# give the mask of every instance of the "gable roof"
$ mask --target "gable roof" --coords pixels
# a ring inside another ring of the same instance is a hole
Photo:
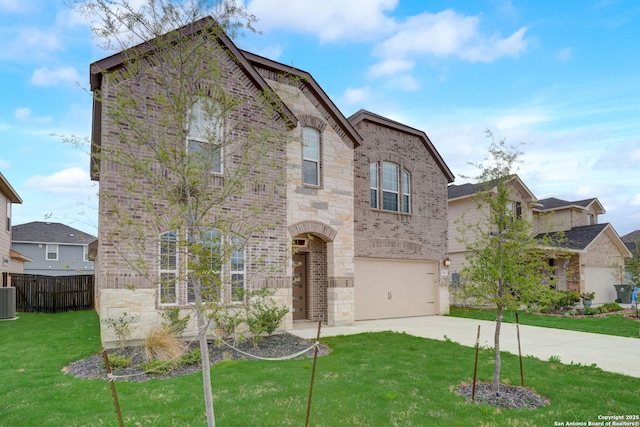
[[[448,186],[448,197],[449,201],[469,197],[478,193],[494,188],[497,183],[498,182],[494,180],[481,183],[469,183],[458,185],[452,184]],[[532,200],[536,200],[535,196],[524,183],[517,174],[515,174],[508,178],[507,177],[507,182],[512,182],[516,185],[519,185],[529,196]]]
[[[11,203],[20,204],[22,203],[22,200],[18,194],[0,171],[0,192],[6,196]]]
[[[253,67],[257,67],[283,76],[295,76],[299,85],[303,86],[312,93],[340,129],[338,133],[350,139],[354,148],[360,145],[363,139],[350,122],[345,117],[310,73],[263,57],[247,51],[240,51]]]
[[[591,244],[600,236],[604,234],[608,234],[620,252],[625,257],[632,257],[628,249],[613,228],[609,223],[573,227],[569,230],[561,232],[545,233],[538,234],[536,238],[541,239],[546,236],[550,238],[562,248],[577,252],[586,252]]]
[[[363,121],[367,121],[392,129],[411,134],[419,138],[431,156],[435,159],[436,163],[446,177],[449,183],[453,182],[455,178],[453,174],[433,144],[428,137],[425,132],[376,114],[366,110],[361,109],[348,118],[349,122],[354,126]]]
[[[552,197],[539,200],[537,202],[541,205],[538,210],[543,211],[558,210],[575,208],[583,210],[588,209],[592,206],[594,206],[598,214],[603,214],[607,212],[597,198],[592,198],[575,201],[568,201]]]
[[[206,32],[214,33],[214,38],[224,50],[228,51],[235,60],[236,65],[259,90],[268,90],[269,86],[259,73],[255,70],[236,46],[215,22],[212,17],[206,17],[161,36],[173,41],[181,38],[202,35]],[[112,71],[124,66],[127,60],[127,53],[123,51],[90,64],[90,88],[92,92],[101,89],[103,77],[106,71]],[[92,116],[92,142],[91,147],[92,153],[100,150],[102,138],[101,129],[102,104],[94,98]],[[298,120],[288,107],[277,97],[270,97],[271,101],[277,104],[276,110],[285,121],[290,128],[296,128]],[[141,54],[153,54],[157,38],[142,43],[128,50]],[[95,164],[96,158],[92,154],[91,159],[91,179],[99,181],[99,171]]]
[[[636,230],[623,236],[621,238],[623,241],[628,243],[631,242],[640,242],[640,230]]]
[[[88,244],[96,239],[96,237],[84,232],[60,223],[46,222],[31,222],[12,227],[12,242],[52,243],[67,244],[77,244],[79,245]]]

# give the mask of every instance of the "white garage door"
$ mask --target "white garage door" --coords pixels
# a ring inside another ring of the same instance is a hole
[[[355,319],[359,320],[419,316],[436,314],[438,289],[437,284],[437,262],[432,262],[363,258],[355,258]]]
[[[595,291],[596,295],[595,296],[594,303],[600,304],[615,301],[617,294],[614,285],[618,284],[615,276],[616,270],[615,268],[600,266],[585,266],[585,287],[587,291]]]

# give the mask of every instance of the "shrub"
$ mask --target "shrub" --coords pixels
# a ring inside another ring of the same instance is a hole
[[[266,332],[269,336],[278,328],[284,316],[289,312],[289,308],[283,305],[279,305],[274,302],[272,298],[274,291],[266,287],[261,289],[252,291],[249,295],[248,299],[247,316],[246,320],[250,331],[253,335],[255,344],[261,333]]]
[[[168,362],[156,359],[143,362],[141,366],[143,370],[147,373],[163,375],[169,373],[172,369],[172,365]]]
[[[604,304],[599,307],[598,308],[599,312],[601,313],[605,313],[618,311],[622,310],[622,307],[618,304],[614,302],[610,302]]]
[[[176,359],[185,348],[186,346],[176,335],[173,330],[165,328],[159,328],[154,330],[146,337],[144,346],[145,348],[145,355],[147,360],[158,359],[162,361],[167,361]]]
[[[130,336],[132,331],[131,322],[133,319],[130,315],[129,317],[125,311],[118,319],[108,318],[103,321],[107,326],[109,328],[113,330],[116,338],[116,342],[119,348],[123,349]]]
[[[131,365],[132,359],[133,358],[127,358],[124,356],[122,356],[114,354],[108,354],[108,358],[110,366],[113,370],[122,369],[123,369]],[[104,361],[103,363],[103,368],[104,366]]]
[[[189,321],[192,315],[187,315],[184,317],[180,317],[180,309],[176,307],[168,310],[164,310],[160,312],[161,317],[165,320],[162,323],[163,328],[169,329],[174,332],[176,336],[180,337],[183,333],[186,328]]]
[[[586,307],[583,309],[583,313],[586,315],[593,315],[598,313],[600,311],[596,308],[590,307]]]
[[[561,310],[559,311],[569,310],[573,308],[580,300],[580,294],[576,291],[569,291],[557,290],[551,294],[551,300],[549,304],[543,311],[547,311],[548,312]]]
[[[179,358],[178,364],[179,366],[199,364],[201,363],[201,356],[200,349],[195,349],[183,355]]]

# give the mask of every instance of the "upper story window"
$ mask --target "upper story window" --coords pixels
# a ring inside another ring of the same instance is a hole
[[[7,199],[6,208],[6,214],[7,218],[6,229],[7,232],[11,232],[11,217],[12,203],[8,200]]]
[[[378,208],[378,163],[371,163],[370,166],[370,208]]]
[[[83,250],[83,260],[86,262],[90,261],[89,256],[89,249],[88,245],[84,245],[82,246]]]
[[[588,214],[588,225],[594,225],[596,223],[595,220],[595,216],[592,214]]]
[[[410,213],[411,199],[411,178],[409,172],[403,169],[402,174],[402,182],[403,196],[402,211],[406,213]]]
[[[187,150],[192,161],[201,164],[212,172],[220,174],[223,173],[223,148],[222,144],[223,138],[223,122],[219,110],[210,99],[204,98],[198,98],[189,111],[188,124]]]
[[[409,213],[411,212],[411,176],[409,172],[396,163],[390,162],[370,163],[370,207],[391,211]],[[382,195],[381,199],[379,196],[380,192]]]
[[[315,129],[308,127],[303,127],[303,183],[307,185],[318,186],[320,185],[320,132]]]
[[[46,247],[46,260],[58,260],[59,246],[60,245],[54,244],[47,244]]]
[[[521,219],[522,217],[522,203],[518,201],[508,201],[507,204],[506,209],[507,213],[511,219],[511,220],[516,219]]]

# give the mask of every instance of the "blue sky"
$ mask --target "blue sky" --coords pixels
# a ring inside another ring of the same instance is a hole
[[[456,176],[457,185],[468,181],[459,176],[477,173],[468,163],[480,163],[487,153],[486,129],[523,151],[518,173],[537,198],[555,197],[573,201],[597,196],[607,212],[599,221],[611,223],[621,236],[640,228],[640,10],[640,4],[634,0],[509,1],[505,0],[454,1],[440,0],[250,0],[244,2],[258,18],[259,35],[247,34],[233,39],[239,47],[310,72],[346,117],[363,108],[425,131]],[[88,90],[89,64],[112,53],[101,50],[91,36],[89,24],[64,6],[63,2],[44,0],[0,0],[0,169],[25,202],[14,207],[14,224],[49,219],[95,234],[97,219],[97,185],[89,180],[89,162],[86,153],[61,142],[59,135],[90,136],[91,97]]]

